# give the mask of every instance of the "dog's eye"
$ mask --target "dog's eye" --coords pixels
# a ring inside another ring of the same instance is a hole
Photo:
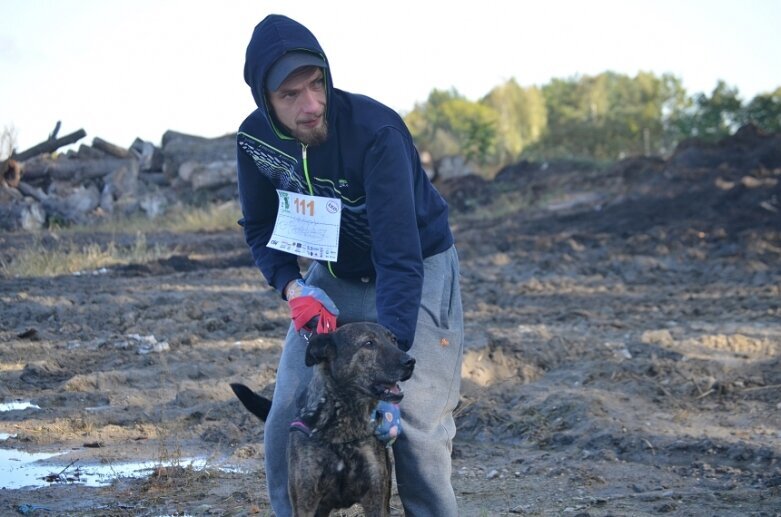
[[[364,344],[364,346],[369,347],[375,346],[374,345],[374,341],[372,340],[367,340]]]

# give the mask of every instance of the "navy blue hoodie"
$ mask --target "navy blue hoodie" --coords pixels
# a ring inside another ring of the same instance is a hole
[[[243,216],[241,223],[255,262],[270,285],[281,292],[288,282],[301,276],[297,256],[266,247],[272,233],[278,209],[277,189],[342,199],[342,211],[337,262],[323,262],[334,277],[349,279],[368,277],[376,280],[378,322],[396,334],[400,348],[408,349],[413,341],[422,291],[423,259],[446,250],[454,243],[449,226],[447,204],[427,179],[409,131],[396,112],[373,99],[334,88],[330,71],[325,69],[328,135],[326,143],[307,147],[286,134],[272,116],[264,92],[265,78],[272,64],[289,50],[307,50],[327,58],[313,34],[298,22],[279,15],[270,15],[257,25],[247,49],[244,76],[258,107],[241,124],[238,135],[238,183]]]

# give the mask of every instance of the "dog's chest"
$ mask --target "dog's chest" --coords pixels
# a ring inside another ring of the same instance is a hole
[[[303,435],[291,437],[291,469],[302,473],[302,479],[308,479],[311,486],[332,498],[335,505],[351,505],[360,500],[363,495],[386,480],[390,474],[388,454],[384,447],[373,438],[357,444],[327,444],[314,441]]]

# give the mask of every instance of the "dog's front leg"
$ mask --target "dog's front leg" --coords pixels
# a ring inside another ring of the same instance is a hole
[[[387,451],[386,452],[380,445],[379,449],[380,453],[377,456],[378,460],[376,464],[378,468],[377,476],[375,477],[373,485],[361,499],[361,504],[363,508],[365,517],[389,517],[390,513],[390,501],[392,485],[392,468]]]
[[[289,471],[288,489],[291,505],[293,512],[293,517],[320,517],[322,513],[318,511],[320,504],[320,492],[315,485],[314,487],[311,479],[306,479],[297,471]],[[329,512],[324,512],[326,517]]]
[[[299,454],[297,448],[290,448],[289,453],[288,490],[294,517],[308,517],[319,516],[318,509],[320,505],[322,493],[318,486],[317,479],[312,473],[305,461],[306,457]]]
[[[365,517],[389,517],[390,501],[390,486],[385,494],[381,495],[371,491],[367,496],[362,499],[361,504],[363,508]]]

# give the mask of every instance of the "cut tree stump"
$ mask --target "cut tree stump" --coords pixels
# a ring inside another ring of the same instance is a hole
[[[22,173],[22,165],[15,160],[11,159],[0,163],[0,170],[2,170],[2,180],[10,187],[17,187],[20,181]]]

